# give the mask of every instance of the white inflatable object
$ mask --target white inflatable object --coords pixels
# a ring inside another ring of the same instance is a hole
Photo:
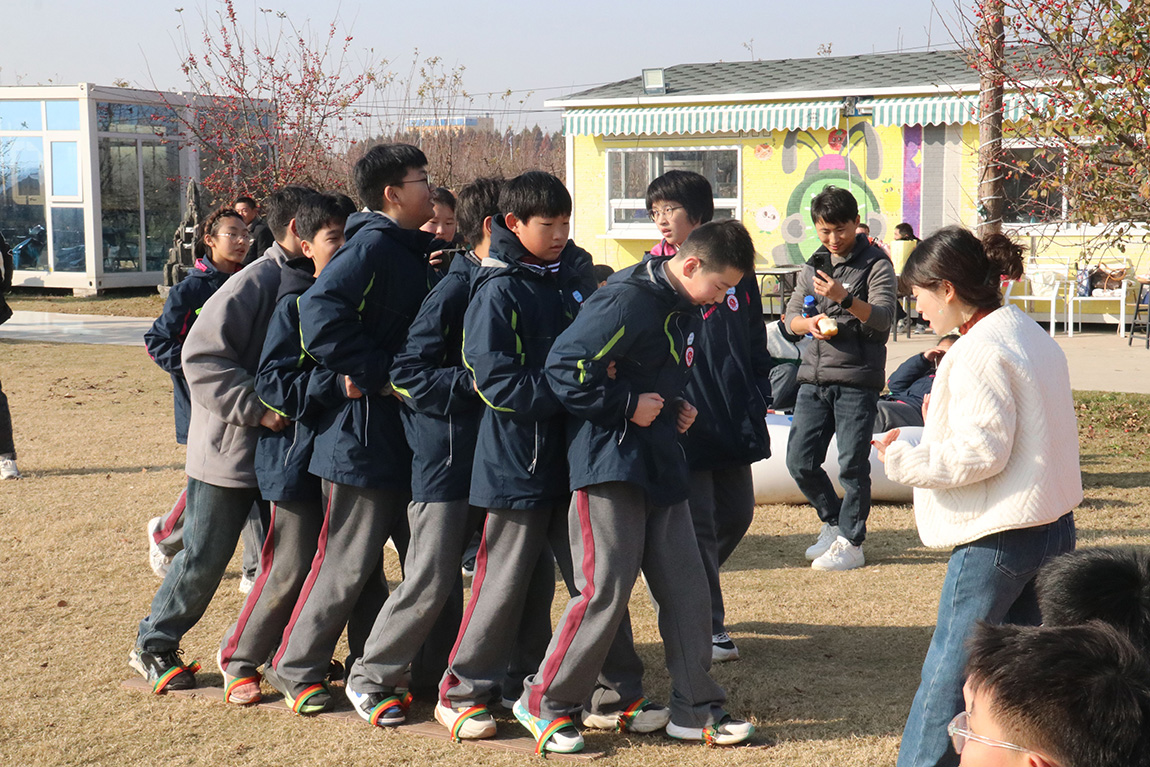
[[[770,439],[771,457],[753,464],[752,469],[755,498],[757,504],[790,503],[808,503],[786,468],[785,457],[791,426],[792,416],[780,414],[768,414],[767,422]],[[876,452],[872,446],[870,455],[872,487],[871,496],[874,501],[907,502],[912,501],[912,488],[892,481],[886,476],[884,464],[878,459]],[[838,455],[836,438],[832,437],[823,467],[830,477],[839,496],[844,493],[838,479]],[[898,440],[916,444],[921,440],[922,427],[901,427]]]

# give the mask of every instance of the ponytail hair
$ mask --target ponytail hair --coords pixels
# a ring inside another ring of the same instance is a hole
[[[960,300],[977,309],[993,310],[999,308],[1003,302],[1000,286],[1002,278],[1019,279],[1023,272],[1023,248],[1004,234],[992,234],[981,240],[968,230],[957,225],[939,230],[916,246],[902,271],[902,280],[908,285],[935,290],[944,282],[950,282]]]

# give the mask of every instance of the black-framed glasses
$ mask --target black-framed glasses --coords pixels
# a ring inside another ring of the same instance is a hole
[[[969,729],[969,715],[968,711],[962,711],[953,718],[947,727],[947,733],[951,738],[956,754],[961,754],[967,741],[975,741],[993,747],[1002,748],[1023,753],[1035,753],[1031,750],[1017,745],[976,734]]]
[[[401,186],[413,183],[421,183],[426,184],[430,189],[434,186],[429,176],[425,176],[421,178],[399,181],[389,186]]]

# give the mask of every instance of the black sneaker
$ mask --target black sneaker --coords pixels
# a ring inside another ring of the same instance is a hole
[[[175,649],[152,652],[134,648],[129,655],[129,665],[143,676],[153,687],[153,692],[159,694],[169,689],[174,690],[192,689],[196,687],[195,672],[201,668],[197,662],[185,666],[180,657],[182,651]]]
[[[407,709],[412,699],[410,693],[399,695],[394,693],[380,692],[357,693],[350,687],[345,687],[346,696],[352,704],[360,717],[374,726],[389,727],[397,727],[405,722]]]

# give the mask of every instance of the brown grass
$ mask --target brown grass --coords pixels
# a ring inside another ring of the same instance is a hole
[[[169,381],[138,348],[0,342],[0,368],[12,408],[24,481],[0,483],[0,675],[9,699],[0,710],[0,764],[409,764],[520,765],[529,757],[443,743],[401,733],[374,731],[361,722],[313,721],[274,712],[240,710],[208,701],[146,696],[121,689],[132,639],[158,584],[147,565],[144,522],[167,509],[183,483],[182,450],[174,444]],[[873,511],[866,569],[842,574],[815,574],[801,558],[817,527],[813,512],[800,506],[766,506],[724,572],[729,624],[744,659],[715,668],[715,676],[729,690],[731,711],[752,718],[774,747],[724,750],[675,744],[656,736],[592,735],[588,746],[606,751],[602,764],[659,767],[666,765],[891,765],[931,630],[947,554],[920,546],[909,506],[879,506]],[[1147,396],[1088,393],[1079,395],[1086,500],[1078,516],[1081,544],[1150,543],[1149,474],[1143,460]],[[206,681],[219,680],[212,661],[219,637],[240,607],[237,557],[205,619],[186,636],[187,657],[203,661]],[[640,588],[632,601],[636,639],[647,665],[650,696],[666,701],[669,686],[650,604]]]
[[[97,296],[87,297],[72,296],[70,291],[16,288],[4,298],[12,309],[18,311],[54,312],[58,313],[150,318],[159,316],[165,301],[155,287],[109,290]]]

